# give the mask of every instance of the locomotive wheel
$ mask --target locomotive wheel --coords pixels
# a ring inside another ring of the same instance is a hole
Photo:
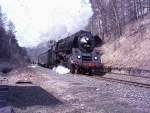
[[[73,74],[75,74],[75,67],[76,66],[72,65],[70,67],[70,72]]]
[[[49,64],[49,68],[52,69],[54,67],[50,65]]]
[[[46,67],[46,64],[43,64],[43,67]]]
[[[88,72],[89,75],[92,75],[92,69],[89,69]]]
[[[46,68],[49,68],[48,64],[46,64]]]
[[[83,69],[79,67],[77,69],[77,74],[83,74]]]
[[[81,72],[81,71],[78,67],[77,69],[77,74],[80,74]]]

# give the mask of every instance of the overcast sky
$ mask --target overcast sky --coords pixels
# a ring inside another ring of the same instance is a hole
[[[93,14],[93,12],[89,0],[0,0],[0,3],[4,12],[6,13],[8,18],[15,24],[16,30],[16,35],[20,46],[29,47],[34,47],[38,45],[39,43],[47,41],[51,39],[56,39],[63,38],[60,36],[65,36],[69,33],[73,33],[80,30],[80,29],[84,29],[87,26],[89,19]]]

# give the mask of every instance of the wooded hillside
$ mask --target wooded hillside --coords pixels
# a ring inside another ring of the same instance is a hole
[[[131,22],[138,20],[140,18],[142,18],[150,12],[150,0],[91,0],[92,5],[94,12],[93,18],[92,16],[88,29],[91,31],[95,34],[97,34],[103,39],[106,41],[113,39],[122,35],[123,33],[124,26]]]
[[[15,28],[12,22],[8,22],[6,17],[5,14],[2,13],[2,9],[0,7],[0,68],[4,66],[4,64],[2,63],[5,63],[6,65],[6,61],[8,66],[9,65],[14,65],[18,64],[16,65],[22,64],[25,60],[26,58],[27,60],[26,52],[25,48],[23,48],[19,47],[19,46],[15,37]],[[3,66],[1,66],[2,64]]]

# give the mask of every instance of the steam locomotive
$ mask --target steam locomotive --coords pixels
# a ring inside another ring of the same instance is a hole
[[[62,65],[67,67],[69,68],[71,73],[83,73],[87,72],[91,74],[94,70],[99,69],[103,67],[101,61],[101,54],[94,48],[99,46],[102,44],[102,40],[97,36],[94,36],[90,33],[92,32],[84,31],[82,30],[64,39],[62,39],[56,42],[53,42],[53,43],[48,51],[39,55],[38,58],[38,64],[45,67],[52,68],[58,65]]]

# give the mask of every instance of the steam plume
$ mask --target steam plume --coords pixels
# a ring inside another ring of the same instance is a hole
[[[59,74],[66,74],[70,72],[71,71],[67,68],[63,66],[60,65],[58,66],[54,68],[53,67],[53,71],[54,71]]]
[[[93,12],[89,0],[0,0],[0,5],[2,6],[3,12],[7,14],[8,19],[12,21],[15,25],[16,29],[16,37],[20,46],[27,47],[35,47],[41,43],[49,41],[50,39],[54,39],[57,40],[61,38],[64,38],[66,35],[74,33],[80,30],[85,28],[85,26],[87,26],[89,18],[93,15]]]

